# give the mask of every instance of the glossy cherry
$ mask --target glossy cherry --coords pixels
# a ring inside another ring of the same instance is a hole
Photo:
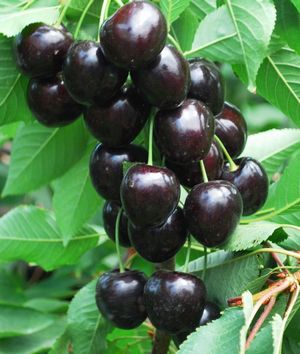
[[[232,158],[237,157],[241,154],[244,149],[247,139],[247,125],[245,120],[238,108],[232,105],[227,102],[225,102],[222,112],[216,116],[216,134],[221,140],[224,145]]]
[[[96,302],[99,310],[105,318],[113,323],[117,327],[125,329],[131,329],[137,327],[146,319],[147,315],[145,309],[143,297],[143,292],[147,279],[143,272],[128,270],[121,273],[117,270],[116,270],[102,274],[98,280],[96,287]]]
[[[118,213],[120,209],[120,205],[118,202],[109,200],[105,202],[103,209],[103,225],[106,233],[111,240],[115,241],[115,227]],[[125,213],[122,211],[119,228],[119,244],[124,247],[130,247],[131,243],[129,239],[128,230],[128,219]]]
[[[207,301],[205,304],[202,316],[201,317],[200,321],[197,326],[197,327],[206,325],[207,324],[217,319],[221,316],[220,311],[220,309],[215,303]],[[174,336],[173,335],[173,340],[177,347],[179,347],[181,343],[183,343],[186,339],[189,334],[193,332],[197,328],[195,328],[187,332],[181,332]]]
[[[121,67],[130,68],[141,66],[155,58],[160,53],[164,46],[167,35],[167,26],[165,18],[159,9],[154,5],[147,1],[134,1],[123,6],[112,16],[106,20],[101,29],[100,34],[100,41],[105,54],[109,61]]]
[[[21,71],[25,74],[31,77],[48,77],[54,75],[61,70],[67,52],[73,41],[72,35],[62,27],[55,27],[41,23],[34,23],[26,27],[16,38],[14,47],[17,64]]]
[[[183,164],[197,161],[204,158],[208,153],[213,140],[214,132],[214,117],[208,108],[201,102],[193,99],[189,99],[184,101],[182,106],[173,110],[161,111],[158,112],[155,118],[155,136],[157,144],[162,154],[172,161]]]
[[[165,223],[160,226],[154,227],[139,227],[129,223],[129,235],[132,245],[141,256],[150,262],[159,263],[166,261],[175,255],[183,245],[185,242],[188,235],[183,214],[182,209],[176,208],[172,214],[168,218]]]
[[[169,160],[166,160],[166,166],[169,168],[175,173],[181,184],[190,188],[191,188],[197,184],[202,183],[203,179],[202,175],[199,161],[188,164],[177,164]],[[219,179],[222,173],[224,162],[223,155],[222,151],[217,143],[213,142],[208,153],[203,160],[208,178],[210,180]]]
[[[105,105],[94,105],[88,108],[84,116],[86,124],[93,136],[104,144],[111,147],[116,147],[129,144],[139,133],[145,124],[150,112],[150,105],[144,101],[133,86],[125,87],[115,98]]]
[[[99,44],[92,41],[80,41],[74,43],[70,48],[67,54],[63,69],[64,79],[69,92],[74,99],[80,103],[88,105],[95,103],[98,104],[108,101],[117,93],[126,80],[128,73],[127,71],[116,67],[106,60]]]
[[[128,170],[123,179],[121,186],[121,200],[125,211],[129,219],[134,225],[141,226],[155,226],[163,224],[169,216],[175,209],[179,201],[180,191],[180,185],[174,173],[170,169],[142,164],[137,164]]]
[[[190,75],[188,62],[184,58],[178,50],[171,46],[167,45],[157,57],[149,65],[131,72],[132,79],[136,86],[140,89],[144,96],[152,105],[162,109],[168,109],[175,108],[183,102],[187,95],[190,83]]]
[[[227,181],[212,181],[197,185],[190,191],[184,205],[184,213],[188,228],[195,239],[205,246],[209,247],[213,247],[221,245],[225,243],[238,225],[243,209],[242,198],[237,188],[231,183]]]
[[[214,115],[218,114],[222,110],[224,103],[224,82],[221,74],[217,66],[213,63],[203,59],[197,58],[189,60],[190,65],[191,83],[189,92],[188,96],[199,100],[205,103],[210,109]]]
[[[123,148],[114,149],[103,146],[105,145],[98,144],[91,155],[90,164],[90,175],[94,186],[97,191],[104,199],[120,201],[120,188],[123,176],[123,164],[125,161],[134,162],[147,162],[147,151],[141,147],[134,145],[130,145]]]
[[[262,165],[256,160],[249,157],[246,157],[235,160],[235,162],[238,166],[238,170],[231,172],[228,164],[224,165],[224,170],[222,174],[222,179],[226,180],[234,184],[238,189],[242,197],[243,201],[243,215],[250,215],[254,213],[260,209],[264,204],[267,198],[269,185],[268,177]]]
[[[164,270],[160,270],[153,274],[146,283],[144,291],[144,300],[149,319],[157,329],[173,334],[184,331],[187,331],[191,328],[195,328],[199,322],[199,319],[202,315],[206,298],[206,289],[202,280],[191,274]]]
[[[58,127],[66,125],[72,122],[80,116],[83,111],[83,107],[72,99],[66,88],[61,74],[60,73],[50,78],[41,78],[31,79],[28,85],[27,92],[27,101],[30,109],[38,121],[42,124],[49,127]]]

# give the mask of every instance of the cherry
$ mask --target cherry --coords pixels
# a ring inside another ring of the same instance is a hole
[[[106,60],[99,44],[92,41],[80,41],[74,43],[70,48],[67,54],[63,69],[63,72],[66,85],[72,97],[80,103],[88,105],[95,103],[97,104],[106,102],[112,98],[120,89],[128,76],[128,72],[125,70],[117,68]]]
[[[55,76],[50,78],[41,78],[31,79],[28,85],[27,92],[27,100],[29,107],[36,118],[43,125],[50,127],[58,127],[66,125],[72,122],[80,116],[83,110],[83,106],[82,106],[73,100],[66,89],[61,73],[60,73]]]
[[[117,270],[115,270],[102,274],[98,280],[96,287],[96,303],[99,310],[105,318],[113,323],[117,327],[125,329],[131,329],[139,326],[146,319],[147,315],[145,309],[143,297],[143,290],[147,280],[147,279],[143,272],[127,270],[121,273]]]
[[[225,102],[222,112],[216,116],[216,134],[221,140],[224,145],[232,158],[237,157],[241,154],[244,149],[246,143],[247,137],[247,125],[245,120],[238,108],[232,105],[227,102]]]
[[[198,58],[193,59],[189,60],[190,66],[191,80],[191,84],[188,96],[199,100],[205,103],[211,110],[214,115],[218,114],[222,110],[224,103],[224,84],[223,79],[220,72],[218,68],[214,63]]]
[[[142,164],[137,164],[128,170],[123,179],[121,186],[121,200],[125,211],[129,219],[134,225],[146,227],[147,226],[155,226],[163,224],[169,216],[175,209],[178,203],[180,194],[180,185],[174,173],[170,169]]]
[[[224,170],[222,174],[222,179],[226,180],[234,184],[238,189],[242,197],[243,201],[243,215],[250,215],[254,213],[260,209],[264,204],[267,198],[268,194],[268,190],[269,184],[268,177],[262,165],[256,160],[249,157],[244,157],[235,161],[238,166],[238,170],[231,172],[228,164],[224,165]]]
[[[186,164],[177,164],[169,160],[166,160],[166,166],[172,170],[175,173],[181,184],[190,188],[191,188],[197,184],[202,183],[203,179],[202,175],[199,161]],[[217,143],[213,142],[207,155],[203,160],[208,178],[209,180],[213,180],[217,179],[221,176],[224,163],[223,155],[222,151]]]
[[[207,301],[205,304],[202,316],[201,317],[200,321],[197,326],[203,326],[217,319],[221,316],[220,311],[220,309],[215,303]],[[177,347],[179,347],[181,343],[183,343],[186,339],[188,335],[195,331],[196,327],[187,332],[181,332],[174,336],[173,335],[173,340]]]
[[[139,133],[145,124],[150,112],[150,106],[144,101],[142,99],[135,88],[131,86],[132,87],[126,87],[111,101],[105,105],[94,105],[88,108],[84,116],[86,124],[93,136],[106,145],[112,147],[116,147],[129,144]]]
[[[62,27],[56,28],[52,26],[41,23],[33,23],[28,26],[16,37],[14,47],[17,64],[21,71],[25,74],[32,77],[49,77],[61,70],[66,54],[73,41],[72,35]]]
[[[144,228],[129,224],[129,235],[132,245],[142,257],[151,262],[160,263],[166,261],[175,255],[186,241],[187,235],[187,231],[183,214],[182,209],[176,208],[168,218],[165,223],[160,226]]]
[[[115,228],[117,216],[120,209],[119,203],[115,201],[106,201],[103,208],[103,223],[105,231],[111,240],[115,241]],[[119,244],[124,247],[130,247],[131,245],[128,234],[128,219],[125,213],[122,211],[119,228]]]
[[[157,58],[148,65],[131,72],[132,80],[141,91],[145,97],[152,105],[162,109],[168,109],[175,108],[182,104],[187,95],[190,83],[190,75],[188,62],[184,58],[178,50],[171,46],[167,45],[157,57]]]
[[[203,312],[206,296],[206,289],[204,283],[200,279],[193,275],[179,272],[160,270],[153,274],[146,283],[144,291],[144,300],[149,319],[157,329],[173,334],[184,331],[187,331],[191,328],[196,327]]]
[[[214,132],[214,117],[207,107],[199,101],[192,99],[186,99],[181,107],[171,110],[158,112],[155,118],[155,136],[157,144],[162,154],[172,161],[179,163],[188,163],[202,159],[207,155],[213,140]]]
[[[120,188],[123,176],[123,162],[127,161],[132,162],[146,162],[147,158],[147,151],[141,147],[134,145],[130,145],[123,148],[114,149],[103,146],[105,145],[98,144],[91,155],[90,164],[90,175],[94,186],[96,190],[102,197],[106,199],[120,201]]]
[[[188,228],[192,235],[202,244],[208,247],[213,247],[221,245],[228,239],[238,225],[243,209],[242,198],[237,188],[231,183],[227,181],[210,181],[212,182],[203,183],[195,186],[188,195],[184,207],[184,213]]]
[[[129,68],[137,67],[146,63],[152,60],[160,53],[164,46],[167,35],[167,26],[165,18],[159,9],[148,1],[135,1],[121,7],[115,14],[105,21],[100,32],[100,40],[105,54],[109,61],[118,66]]]

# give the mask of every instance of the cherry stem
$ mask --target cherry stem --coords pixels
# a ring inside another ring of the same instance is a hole
[[[222,142],[216,134],[214,137],[215,141],[219,144],[225,156],[229,163],[230,167],[230,171],[233,172],[237,170],[238,168],[238,167],[233,160],[228,152],[226,148]]]
[[[153,136],[154,122],[154,118],[155,118],[154,114],[152,114],[150,120],[149,131],[148,156],[148,160],[147,164],[149,165],[153,165]]]
[[[124,268],[121,255],[119,240],[119,237],[120,221],[122,215],[123,209],[124,208],[120,208],[120,209],[118,212],[116,221],[115,226],[115,241],[117,256],[118,256],[119,266],[120,273],[124,272]]]
[[[100,17],[99,21],[98,34],[98,42],[100,38],[100,33],[101,27],[104,21],[108,15],[109,8],[111,0],[103,0],[103,3],[101,9]]]
[[[76,39],[77,38],[81,27],[87,13],[92,4],[93,4],[94,0],[90,0],[89,2],[82,13],[78,22],[74,35],[74,39]]]
[[[169,40],[180,53],[182,52],[182,50],[179,44],[175,38],[170,34],[168,34],[168,38]]]
[[[208,178],[206,171],[206,170],[203,160],[200,160],[200,165],[202,176],[204,183],[207,183],[209,181]]]
[[[285,267],[285,266],[279,257],[277,253],[272,252],[271,255],[273,259],[274,259],[276,263],[280,268],[280,270],[286,274],[289,274],[288,270]],[[267,247],[271,248],[272,246],[269,242],[265,242],[266,247]]]
[[[190,259],[191,245],[191,237],[189,233],[188,238],[188,243],[186,257],[184,266],[184,270],[182,270],[186,273],[188,272],[188,268]]]
[[[65,16],[69,6],[70,6],[72,0],[68,0],[64,6],[64,7],[57,21],[58,26],[60,24],[61,24]]]
[[[204,281],[206,276],[207,268],[207,260],[208,256],[207,247],[204,247],[204,267],[202,275],[202,280]]]
[[[29,8],[36,0],[29,0],[26,2],[27,3],[23,5],[22,9],[23,11]]]
[[[125,6],[124,5],[124,3],[120,0],[114,0],[117,5],[119,5],[119,7]]]

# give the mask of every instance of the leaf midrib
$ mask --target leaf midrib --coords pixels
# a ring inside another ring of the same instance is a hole
[[[27,238],[17,237],[11,236],[13,237],[5,236],[1,236],[0,239],[0,241],[20,241],[24,242],[43,243],[61,243],[63,246],[63,240],[61,239],[50,239],[45,239]],[[85,235],[72,237],[69,243],[69,244],[76,241],[79,241],[87,239],[91,239],[100,237],[105,236],[105,234],[101,235],[103,234],[94,233],[96,234]]]

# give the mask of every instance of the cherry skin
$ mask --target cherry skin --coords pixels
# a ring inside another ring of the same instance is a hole
[[[144,96],[152,105],[162,109],[168,109],[175,108],[182,104],[187,95],[190,83],[190,75],[188,62],[184,58],[178,50],[171,46],[167,45],[157,57],[149,65],[131,72],[131,76],[134,83],[140,90]]]
[[[204,326],[209,323],[219,318],[220,318],[221,314],[220,313],[220,309],[215,303],[207,301],[205,304],[202,316],[197,326]],[[196,328],[193,329],[187,332],[181,332],[174,336],[173,335],[173,340],[176,346],[179,347],[186,339],[188,335],[195,331]]]
[[[120,188],[123,176],[123,164],[125,161],[132,162],[147,162],[147,151],[141,147],[134,145],[130,145],[123,148],[114,149],[103,146],[105,145],[98,144],[91,155],[90,164],[90,176],[95,189],[103,198],[110,200],[120,201]]]
[[[17,65],[23,73],[31,77],[49,77],[61,71],[64,59],[69,48],[73,41],[72,35],[63,27],[58,28],[41,23],[35,23],[28,26],[16,37],[14,47],[15,54]]]
[[[204,158],[208,153],[213,140],[214,132],[214,117],[207,107],[199,101],[193,99],[189,99],[184,101],[182,106],[173,110],[159,111],[156,116],[154,129],[156,142],[162,154],[172,161],[183,164],[194,162]]]
[[[60,73],[50,78],[41,78],[31,79],[28,85],[27,92],[27,101],[30,109],[38,121],[42,124],[49,127],[60,127],[71,123],[79,117],[83,111],[83,107],[72,99],[66,88],[61,74]]]
[[[150,106],[140,96],[134,87],[130,86],[131,87],[126,87],[111,101],[105,105],[94,105],[88,108],[84,116],[86,124],[92,135],[104,144],[111,147],[116,147],[129,144],[139,133],[146,123],[150,110]]]
[[[119,203],[115,201],[106,201],[103,208],[103,224],[105,231],[109,238],[115,242],[115,227],[118,213],[120,209]],[[122,212],[120,221],[119,230],[119,244],[124,247],[131,247],[131,243],[129,239],[128,230],[128,219],[125,213]]]
[[[191,188],[197,184],[202,183],[203,179],[202,175],[199,161],[188,164],[177,164],[169,160],[166,160],[166,166],[172,170],[176,175],[182,185]],[[222,173],[224,162],[223,155],[222,151],[217,143],[213,142],[207,155],[203,160],[208,178],[210,180],[214,180],[219,179]]]
[[[115,95],[116,95],[126,80],[128,73],[127,71],[116,67],[106,60],[99,44],[92,41],[80,41],[75,43],[69,48],[63,68],[63,72],[66,85],[72,97],[81,104],[90,105],[95,103],[97,104],[109,101]]]
[[[179,201],[180,191],[180,185],[174,173],[170,169],[142,164],[137,164],[128,170],[123,179],[121,186],[121,200],[125,211],[130,221],[135,225],[144,227],[161,225],[175,209]]]
[[[172,271],[160,270],[153,274],[146,283],[144,291],[144,300],[149,319],[154,326],[159,330],[172,334],[188,330],[196,327],[203,312],[206,296],[206,289],[202,280],[190,274]]]
[[[187,236],[187,231],[183,214],[182,209],[176,208],[172,214],[168,218],[165,223],[160,226],[154,227],[148,227],[144,228],[129,224],[129,235],[132,245],[141,256],[150,262],[159,263],[166,261],[174,256],[185,243]]]
[[[225,102],[222,112],[216,116],[216,134],[221,140],[224,145],[232,158],[238,157],[244,149],[247,139],[247,125],[245,120],[238,108],[232,105],[227,102]]]
[[[167,26],[165,18],[159,9],[148,1],[135,1],[121,7],[115,14],[106,20],[101,29],[100,34],[100,40],[105,54],[109,61],[120,67],[131,68],[141,66],[155,58],[161,51],[164,47],[167,35]]]
[[[222,110],[224,103],[224,82],[220,72],[218,68],[214,63],[198,58],[194,58],[189,61],[190,65],[191,80],[191,84],[188,96],[199,100],[206,104],[210,109],[214,115],[218,114]]]
[[[184,213],[188,228],[195,239],[205,246],[210,247],[220,246],[225,243],[238,225],[243,209],[242,198],[237,188],[231,183],[227,181],[213,181],[197,185],[190,191],[184,205]]]
[[[242,197],[243,201],[243,215],[247,216],[252,214],[259,210],[264,204],[267,198],[269,185],[268,177],[262,165],[256,160],[249,157],[246,157],[235,160],[235,161],[239,168],[235,171],[231,172],[228,164],[224,165],[224,170],[222,174],[222,179],[226,180],[234,184],[238,189]]]
[[[96,287],[96,303],[100,312],[105,318],[113,323],[116,327],[124,329],[130,329],[138,327],[143,322],[144,322],[147,316],[145,309],[143,297],[143,290],[147,280],[146,276],[142,272],[129,270],[120,273],[119,270],[115,270],[102,274],[98,280]]]

